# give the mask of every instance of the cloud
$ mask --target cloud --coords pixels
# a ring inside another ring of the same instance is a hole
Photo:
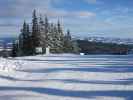
[[[58,9],[44,12],[43,13],[49,16],[50,17],[65,17],[63,18],[67,17],[70,18],[68,17],[72,17],[75,18],[73,17],[80,18],[87,18],[94,17],[96,14],[92,12],[86,11],[71,11],[61,10],[59,9],[57,10]]]
[[[35,0],[1,0],[0,3],[0,36],[7,35],[11,35],[9,36],[16,34],[17,36],[20,32],[20,27],[22,24],[24,19],[29,20],[27,19],[31,19],[32,15],[31,14],[33,10],[34,9],[38,9],[38,10],[42,9],[42,11],[45,10],[53,8],[51,7],[51,3],[49,3],[53,0],[37,0],[39,1]]]
[[[0,18],[7,17],[5,18],[9,18],[20,17],[18,18],[22,17],[27,16],[25,17],[30,17],[30,15],[34,8],[35,9],[41,9],[45,10],[50,8],[51,6],[50,2],[52,1],[50,0],[38,0],[40,1],[34,0],[3,0],[5,1],[1,1],[1,5],[2,5],[4,6],[0,6],[0,13],[1,11],[0,16]]]
[[[70,15],[84,17],[92,16],[95,15],[91,12],[83,11],[77,12],[79,11],[75,12],[76,11],[71,12],[60,9],[58,9],[54,7],[53,8],[53,3],[60,3],[58,4],[64,3],[62,2],[66,0],[4,0],[0,2],[2,6],[0,6],[0,18],[6,18],[10,19],[15,18],[30,18],[31,16],[31,11],[32,13],[33,9],[37,9],[40,13],[44,13],[49,15],[52,16],[66,16]],[[87,2],[94,3],[98,1],[95,0],[86,0]]]
[[[70,28],[70,31],[71,29],[73,33],[90,33],[107,32],[107,34],[109,30],[110,34],[114,34],[114,37],[118,32],[118,34],[126,32],[126,29],[130,34],[132,30],[133,31],[131,27],[132,25],[133,20],[131,20],[132,18],[133,17],[129,15],[129,11],[131,13],[133,12],[129,7],[122,8],[124,7],[110,8],[104,9],[103,10],[104,6],[100,8],[97,4],[105,3],[101,0],[79,0],[79,5],[75,6],[73,3],[76,3],[77,0],[1,0],[0,3],[0,36],[3,35],[5,35],[5,33],[9,35],[15,34],[19,34],[20,33],[20,29],[24,19],[27,20],[29,21],[27,22],[31,22],[32,13],[33,9],[37,9],[38,14],[40,13],[44,15],[46,15],[46,14],[55,22],[57,18],[61,19],[66,28]],[[89,8],[89,5],[93,4],[92,5],[96,4],[98,10],[95,10],[96,8],[93,9]],[[70,9],[69,11],[69,7],[64,5],[67,2],[72,3],[71,11]],[[83,6],[84,3],[88,3],[89,4],[88,7],[84,9],[84,6],[83,8],[79,8]],[[66,7],[57,7],[54,5],[62,5]],[[124,27],[127,27],[125,30]],[[80,3],[81,1],[81,5]]]
[[[92,4],[96,4],[97,2],[97,0],[85,0],[86,2]]]
[[[55,8],[52,4],[55,3],[61,3],[65,0],[38,0],[40,1],[34,0],[6,0],[8,1],[4,0],[6,1],[1,1],[0,4],[1,2],[0,10],[1,14],[0,12],[0,27],[13,26],[17,26],[22,23],[24,19],[28,20],[31,19],[32,15],[31,14],[33,10],[33,9],[37,9],[37,12],[44,14],[42,15],[47,15],[51,17],[71,17],[84,18],[88,18],[96,15],[95,14],[95,13],[87,11],[69,11]]]
[[[104,2],[99,0],[84,0],[86,3],[91,4],[104,4]]]
[[[20,27],[22,24],[24,19],[29,21],[29,18],[31,22],[32,13],[33,9],[37,9],[37,12],[44,14],[42,15],[46,15],[46,14],[51,17],[62,18],[89,18],[95,16],[95,13],[87,11],[69,11],[59,8],[58,9],[53,6],[53,4],[57,3],[60,4],[64,2],[64,0],[4,0],[0,1],[0,27],[1,31],[0,32],[0,36],[4,33],[13,33],[15,32],[16,34],[20,33]],[[14,30],[16,31],[13,31]]]
[[[79,11],[81,12],[76,12],[73,14],[81,18],[87,18],[96,16],[96,14],[92,12],[86,11]]]

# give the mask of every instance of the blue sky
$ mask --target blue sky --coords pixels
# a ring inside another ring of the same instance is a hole
[[[133,1],[131,0],[0,0],[0,37],[11,36],[16,36],[20,33],[20,29],[24,20],[27,20],[30,24],[31,20],[32,14],[33,9],[37,9],[39,15],[40,12],[43,16],[47,14],[50,18],[50,20],[56,22],[58,18],[60,19],[65,31],[68,27],[69,28],[74,36],[80,37],[80,36],[84,37],[91,36],[97,36],[114,37],[129,38],[133,38]]]

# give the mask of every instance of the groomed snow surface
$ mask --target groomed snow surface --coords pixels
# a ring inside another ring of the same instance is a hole
[[[69,54],[63,54],[61,55],[42,55],[26,57],[10,58],[6,59],[2,58],[0,58],[0,100],[133,100],[133,56],[131,55],[123,55],[119,56],[115,55],[92,55],[84,56]]]

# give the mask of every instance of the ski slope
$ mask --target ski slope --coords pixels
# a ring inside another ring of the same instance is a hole
[[[11,58],[5,59],[1,58],[0,61],[0,100],[133,100],[133,56],[131,55],[95,55],[82,56],[78,55],[68,54],[63,54],[61,55],[42,55],[25,57]],[[3,68],[4,65],[4,70]]]

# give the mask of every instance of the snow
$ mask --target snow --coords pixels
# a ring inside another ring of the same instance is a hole
[[[0,100],[132,100],[133,98],[132,93],[133,95],[133,61],[132,63],[133,56],[127,55],[122,56],[116,55],[93,55],[83,56],[71,54],[62,54],[58,55],[53,54],[49,55],[40,55],[36,56],[22,57],[6,59],[1,58],[0,61],[0,65],[2,70],[0,73]],[[4,69],[8,69],[8,71],[2,69],[4,65]]]
[[[9,60],[2,58],[0,58],[0,71],[6,72],[15,71],[19,66],[19,62],[17,62]]]

